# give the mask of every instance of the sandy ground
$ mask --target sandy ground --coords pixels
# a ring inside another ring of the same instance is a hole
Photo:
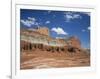
[[[86,53],[80,52],[74,53],[66,52],[68,53],[64,52],[50,52],[38,50],[34,50],[36,51],[25,51],[21,52],[21,57],[20,61],[21,65],[20,64],[21,69],[34,69],[49,68],[56,68],[71,67],[77,67],[86,66],[90,66],[90,55]]]

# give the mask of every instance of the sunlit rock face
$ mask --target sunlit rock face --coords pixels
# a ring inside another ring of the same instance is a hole
[[[81,48],[81,43],[79,39],[77,38],[79,37],[73,36],[69,38],[67,42],[68,46],[74,47],[77,48]]]
[[[41,46],[41,43],[44,47],[47,46],[48,47],[49,45],[49,49],[51,47],[57,48],[57,51],[59,49],[60,51],[59,46],[62,50],[63,47],[66,51],[67,47],[69,50],[70,48],[73,49],[81,49],[81,43],[79,39],[77,38],[79,37],[73,36],[70,37],[66,39],[61,38],[63,39],[59,38],[52,38],[49,33],[49,29],[44,27],[45,28],[41,28],[32,30],[26,29],[28,30],[21,30],[21,42],[20,40],[21,44],[20,42],[21,46],[21,50],[25,50],[28,49],[29,51],[30,48],[34,48],[34,45],[37,44],[37,45],[40,44]]]

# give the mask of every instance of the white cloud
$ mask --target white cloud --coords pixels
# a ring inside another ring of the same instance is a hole
[[[87,29],[82,29],[82,32],[88,32],[90,29],[90,27],[85,28]]]
[[[36,19],[33,17],[28,17],[28,20],[34,21],[35,23]]]
[[[30,27],[32,24],[32,22],[27,20],[21,20],[21,23],[25,25],[26,26]]]
[[[38,27],[39,23],[35,21],[37,20],[33,17],[29,17],[25,20],[23,20],[22,18],[21,23],[28,27],[31,27],[33,25],[37,25]]]
[[[82,29],[82,32],[86,32],[86,30],[84,29]]]
[[[86,28],[89,30],[90,30],[90,27]]]
[[[66,12],[65,11],[64,16],[66,20],[66,22],[69,22],[74,19],[81,19],[82,18],[81,15],[73,12]]]
[[[68,35],[69,34],[65,32],[62,28],[58,27],[57,28],[55,27],[50,30],[53,31],[57,33],[59,35],[60,34],[64,35]]]
[[[80,20],[81,18],[82,17],[78,14],[74,14],[73,17],[73,19],[79,18]]]
[[[44,22],[47,24],[48,24],[51,22],[49,21]]]

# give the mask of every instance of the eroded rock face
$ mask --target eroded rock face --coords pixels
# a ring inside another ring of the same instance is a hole
[[[20,41],[21,51],[26,50],[26,51],[29,50],[34,50],[38,49],[47,51],[60,52],[68,52],[66,51],[72,52],[76,52],[80,50],[81,48],[81,43],[78,37],[74,36],[68,38],[70,39],[56,39],[55,37],[55,39],[49,36],[50,35],[44,36],[46,35],[41,35],[41,34],[35,31],[36,32],[28,30],[24,30],[22,31],[21,32],[21,40]]]
[[[71,52],[75,52],[80,50],[81,49],[81,45],[80,40],[76,37],[72,36],[74,37],[70,37],[67,42],[66,45],[67,46],[57,47],[59,46],[54,47],[50,46],[46,46],[42,44],[33,44],[28,42],[22,41],[21,42],[21,50],[28,50],[35,49],[33,50],[38,49],[50,51],[55,51],[62,52],[60,51],[65,52],[70,51]]]
[[[67,44],[68,42],[68,46],[76,48],[81,48],[81,42],[80,41],[77,37],[73,36],[69,38]]]

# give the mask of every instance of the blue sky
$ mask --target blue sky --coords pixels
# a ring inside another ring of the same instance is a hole
[[[90,13],[88,12],[82,12],[66,11],[58,11],[42,10],[26,9],[21,9],[20,12],[21,16],[20,14],[20,18],[21,28],[35,28],[39,26],[41,27],[45,27],[44,26],[49,28],[50,29],[50,33],[52,37],[63,37],[61,38],[65,37],[76,36],[80,39],[82,46],[82,47],[86,48],[90,48],[90,25],[91,27],[90,22]]]

